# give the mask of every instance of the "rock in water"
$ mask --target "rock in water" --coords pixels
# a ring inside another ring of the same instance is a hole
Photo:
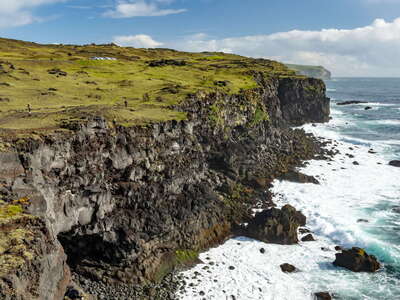
[[[394,161],[390,161],[389,164],[390,165],[396,167],[400,167],[400,160],[392,160]]]
[[[294,266],[290,264],[286,263],[281,265],[280,264],[280,269],[281,267],[282,272],[287,273],[292,273],[298,270],[297,269],[295,266]]]
[[[281,176],[281,179],[286,180],[291,182],[302,183],[308,183],[319,184],[319,181],[313,176],[306,175],[302,173],[295,171],[289,171]]]
[[[337,105],[345,105],[360,104],[364,104],[369,102],[361,101],[344,101],[342,102],[338,102]]]
[[[331,300],[332,298],[332,296],[327,292],[320,292],[313,294],[315,295],[315,299],[318,300]]]
[[[342,250],[342,253],[336,253],[336,260],[332,263],[336,266],[343,267],[355,272],[373,272],[377,271],[380,267],[380,263],[379,263],[374,255],[368,255],[364,249],[353,247],[352,249]]]
[[[314,241],[315,241],[315,239],[312,234],[308,234],[302,238],[301,241],[305,242]]]
[[[286,244],[296,244],[298,240],[297,230],[299,226],[305,226],[306,218],[303,214],[290,205],[286,205],[281,209],[272,208],[258,213],[250,222],[244,233],[247,236],[267,243]]]

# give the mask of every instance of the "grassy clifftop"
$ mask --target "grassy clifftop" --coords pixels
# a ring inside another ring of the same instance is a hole
[[[90,115],[101,115],[111,122],[126,126],[151,122],[175,119],[185,119],[185,114],[174,110],[170,107],[179,103],[191,94],[201,90],[210,91],[218,89],[228,93],[236,93],[243,89],[250,89],[256,87],[252,72],[258,71],[270,76],[295,76],[294,72],[282,64],[273,61],[252,59],[232,54],[216,53],[188,53],[165,49],[144,49],[126,48],[113,45],[88,45],[84,46],[64,45],[42,45],[14,40],[0,39],[0,132],[46,131],[60,128],[62,124],[85,118]],[[108,57],[116,60],[95,60],[94,57]]]

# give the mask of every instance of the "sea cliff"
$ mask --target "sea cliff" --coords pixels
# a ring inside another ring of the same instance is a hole
[[[251,209],[257,202],[266,208],[269,204],[267,189],[271,180],[318,153],[318,146],[312,136],[291,127],[310,122],[325,122],[329,120],[329,100],[325,95],[325,85],[321,80],[295,76],[268,76],[262,72],[251,72],[255,87],[233,92],[215,89],[190,93],[180,103],[174,103],[168,108],[186,117],[127,125],[108,121],[107,116],[91,114],[87,117],[62,124],[61,129],[34,135],[3,134],[0,155],[0,295],[2,299],[61,299],[71,282],[71,271],[82,276],[111,285],[128,284],[140,285],[160,280],[175,268],[195,260],[197,253],[221,242],[231,235],[235,226],[251,217]]]

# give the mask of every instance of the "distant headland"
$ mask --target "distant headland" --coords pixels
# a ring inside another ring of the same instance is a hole
[[[287,67],[295,71],[300,75],[316,78],[324,80],[330,80],[331,78],[331,72],[322,66],[313,66],[305,65],[289,64],[285,64]]]

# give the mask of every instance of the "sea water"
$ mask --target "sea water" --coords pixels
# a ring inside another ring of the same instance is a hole
[[[301,171],[318,179],[320,184],[300,184],[275,180],[273,190],[276,196],[274,200],[278,207],[289,203],[303,212],[307,218],[307,227],[313,232],[316,242],[303,242],[291,246],[273,245],[245,238],[236,238],[199,256],[203,263],[184,273],[188,286],[185,292],[178,293],[181,299],[274,299],[279,300],[312,299],[315,292],[328,291],[339,299],[400,299],[400,168],[389,166],[388,162],[393,159],[400,159],[400,79],[383,78],[379,79],[363,78],[337,78],[327,82],[328,95],[332,100],[332,119],[328,124],[305,125],[304,130],[334,141],[329,147],[334,147],[341,152],[331,161],[312,160]],[[383,268],[375,273],[356,273],[333,266],[336,245],[347,247],[357,246],[365,248],[368,253],[373,254],[381,261]],[[289,263],[299,268],[299,272],[288,274],[281,272],[279,265]],[[364,104],[339,106],[336,102],[349,100],[368,101]],[[261,247],[265,249],[265,253],[260,252]],[[364,110],[369,105],[372,109]]]

